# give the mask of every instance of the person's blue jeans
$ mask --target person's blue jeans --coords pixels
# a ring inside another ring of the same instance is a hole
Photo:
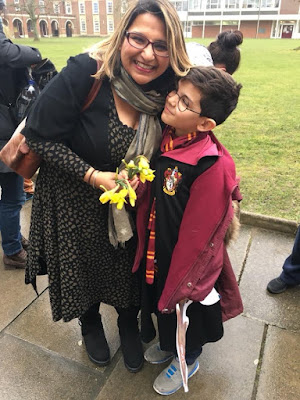
[[[295,240],[293,248],[292,253],[285,261],[283,266],[283,270],[280,276],[283,282],[284,282],[288,285],[294,286],[300,284],[300,227],[298,227],[298,229]]]
[[[23,188],[23,178],[20,176],[12,172],[13,173],[0,173],[1,198],[0,203],[0,228],[2,239],[2,246],[4,254],[8,256],[16,254],[22,249],[20,225],[20,212],[25,200],[25,196]]]

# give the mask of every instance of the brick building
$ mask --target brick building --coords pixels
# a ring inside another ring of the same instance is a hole
[[[60,36],[105,36],[110,34],[114,31],[114,27],[120,17],[122,10],[122,0],[66,0],[62,1],[50,0],[29,0],[36,3],[37,7],[37,13],[39,16],[37,23],[37,30],[41,37]],[[15,37],[32,37],[33,33],[32,22],[29,16],[25,11],[23,5],[24,0],[7,0],[4,14],[2,15],[4,24],[8,26],[11,32],[13,32]]]
[[[223,30],[233,29],[237,29],[241,30],[246,38],[300,38],[300,5],[299,0],[171,0],[177,10],[181,20],[186,37],[214,37]]]
[[[300,6],[299,0],[171,0],[178,12],[186,37],[214,37],[223,30],[234,29],[240,29],[246,38],[300,38]],[[39,17],[37,23],[38,32],[43,36],[105,36],[111,34],[130,0],[29,0],[37,3]],[[7,0],[6,10],[3,16],[4,22],[17,37],[29,37],[33,36],[32,22],[29,17],[24,11],[22,5],[25,0]]]

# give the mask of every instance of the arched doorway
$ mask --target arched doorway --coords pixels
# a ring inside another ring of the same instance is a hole
[[[54,19],[51,23],[51,32],[53,37],[58,37],[59,35],[59,26],[57,21],[55,20]]]
[[[33,33],[33,27],[32,20],[28,19],[27,22],[27,29],[28,37],[32,37],[34,36]]]
[[[45,20],[41,20],[39,24],[40,26],[40,34],[42,37],[47,36],[48,36],[48,29],[47,24]]]
[[[73,32],[72,23],[69,21],[67,21],[66,24],[66,36],[68,37],[72,37],[72,30]]]
[[[18,19],[15,19],[13,22],[14,37],[17,38],[21,36],[23,36],[24,32],[23,34],[23,28],[22,21]]]

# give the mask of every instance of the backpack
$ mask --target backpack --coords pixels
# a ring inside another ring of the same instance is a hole
[[[39,94],[53,77],[58,73],[54,65],[50,60],[46,58],[37,64],[32,67],[28,67],[25,71],[26,79],[26,85],[22,87],[16,101],[16,108],[15,112],[17,121],[19,123],[27,116],[32,106]]]
[[[38,63],[33,69],[32,67],[32,77],[33,79],[36,83],[40,91],[44,89],[44,88],[51,79],[58,73],[53,63],[47,58]]]

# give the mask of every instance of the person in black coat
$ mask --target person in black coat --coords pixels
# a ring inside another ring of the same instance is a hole
[[[267,290],[272,294],[279,294],[285,291],[286,289],[300,285],[300,226],[298,229],[295,239],[293,247],[292,253],[288,256],[283,265],[281,274],[276,278],[272,279],[267,286]]]
[[[0,16],[0,150],[7,143],[17,126],[17,122],[15,116],[15,106],[16,100],[21,90],[26,84],[26,69],[33,64],[38,64],[41,60],[41,53],[36,49],[28,46],[18,45],[11,42],[6,36],[3,30],[2,20]],[[25,268],[27,254],[25,248],[28,243],[22,236],[20,230],[20,212],[25,199],[23,188],[23,178],[15,173],[0,161],[0,184],[1,188],[0,207],[0,229],[2,238],[3,260],[5,268]]]

